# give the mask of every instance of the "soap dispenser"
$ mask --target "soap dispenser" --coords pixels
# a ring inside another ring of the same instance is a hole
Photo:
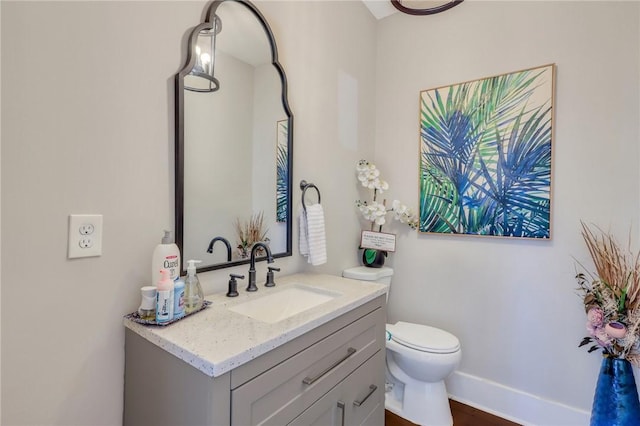
[[[203,291],[196,273],[196,268],[195,264],[202,262],[199,260],[189,260],[187,263],[187,275],[185,280],[184,299],[184,304],[185,314],[187,315],[197,311],[202,307],[204,300]]]

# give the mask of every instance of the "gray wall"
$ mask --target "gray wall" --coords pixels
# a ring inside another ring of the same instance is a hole
[[[2,232],[2,424],[114,425],[121,423],[123,382],[124,338],[122,316],[138,308],[140,287],[149,280],[152,252],[165,227],[173,228],[173,76],[184,63],[183,36],[200,21],[206,2],[1,2],[2,13]],[[356,262],[357,219],[350,204],[356,196],[352,167],[360,157],[373,155],[375,21],[361,2],[267,2],[258,4],[276,34],[281,61],[289,78],[290,101],[295,117],[294,181],[306,179],[319,185],[328,213],[330,265],[314,269],[335,272]],[[99,213],[104,215],[103,256],[95,258],[67,260],[67,216],[72,213]],[[358,135],[344,147],[339,138],[338,75],[347,71],[359,84],[356,115],[359,121],[350,123]],[[206,294],[227,288],[228,270],[201,276]],[[307,264],[298,255],[277,261],[284,274],[300,271]],[[294,190],[295,214],[301,192]],[[259,263],[258,276],[267,272],[263,262]],[[234,271],[246,273],[246,266]]]
[[[444,14],[422,19],[397,14],[376,22],[361,2],[257,2],[272,26],[290,85],[290,103],[295,116],[294,184],[303,179],[316,183],[322,192],[328,232],[328,265],[312,268],[298,255],[277,261],[285,274],[302,270],[336,273],[358,263],[357,243],[362,225],[352,204],[360,195],[353,166],[361,157],[375,161],[391,185],[389,195],[417,208],[418,94],[420,90],[549,63],[558,64],[554,149],[553,240],[544,242],[420,235],[392,225],[384,229],[398,233],[397,251],[388,261],[396,270],[389,308],[390,317],[440,326],[461,337],[464,359],[449,388],[462,400],[521,419],[531,418],[537,400],[549,403],[541,408],[570,407],[569,412],[588,411],[600,358],[575,347],[584,333],[584,314],[574,290],[574,259],[589,261],[578,231],[580,218],[614,230],[624,239],[630,227],[637,238],[640,191],[638,178],[640,13],[636,2],[537,2],[468,2]],[[120,317],[138,307],[140,286],[148,281],[152,251],[166,227],[173,227],[173,74],[183,65],[183,37],[199,21],[206,2],[5,2],[0,2],[2,57],[2,228],[2,424],[120,424],[122,407],[124,332]],[[70,213],[103,213],[104,241],[102,257],[67,260],[67,218]],[[245,267],[202,275],[205,293],[225,290],[228,272],[247,272]],[[294,211],[297,215],[300,191],[294,189]]]
[[[459,373],[451,377],[449,389],[458,398],[533,424],[570,424],[585,418],[556,412],[549,419],[543,416],[562,405],[589,412],[601,357],[577,347],[585,332],[585,317],[574,278],[576,262],[592,265],[580,236],[580,220],[613,230],[624,244],[630,232],[637,248],[639,241],[639,130],[638,126],[640,82],[639,2],[467,2],[441,15],[423,19],[397,14],[382,20],[378,27],[376,145],[375,158],[392,186],[389,193],[417,208],[418,180],[418,123],[419,91],[551,63],[557,64],[553,150],[552,241],[538,241],[409,233],[400,237],[392,262],[396,272],[389,302],[390,321],[400,319],[431,324],[452,331],[462,341],[463,355]],[[542,404],[535,397],[554,402],[553,408]]]

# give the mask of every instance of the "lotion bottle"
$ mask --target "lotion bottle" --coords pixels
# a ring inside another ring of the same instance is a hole
[[[179,277],[174,283],[174,307],[173,318],[178,319],[182,318],[185,314],[184,309],[184,295],[185,283],[183,279]]]
[[[165,230],[161,243],[155,247],[152,259],[152,284],[155,285],[160,279],[160,270],[165,269],[169,271],[170,276],[170,280],[174,281],[180,277],[180,252],[178,247],[171,239],[171,231]]]
[[[173,320],[174,302],[174,282],[170,279],[170,275],[169,271],[165,269],[160,269],[160,275],[161,277],[157,284],[156,311],[156,323],[161,324]]]
[[[188,260],[187,275],[185,279],[184,302],[185,314],[188,315],[199,310],[203,306],[204,298],[203,292],[198,278],[196,275],[196,268],[195,264],[202,262],[199,260]]]

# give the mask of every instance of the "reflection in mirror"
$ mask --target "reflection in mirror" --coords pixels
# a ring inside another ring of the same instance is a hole
[[[222,28],[221,22],[220,18],[216,15],[213,20],[213,26],[210,30],[205,29],[198,31],[195,47],[195,64],[189,73],[184,79],[184,90],[200,92],[211,92],[219,90],[219,81],[215,76],[216,39]]]
[[[247,255],[254,243],[263,240],[267,242],[274,257],[291,256],[291,224],[292,116],[287,103],[286,77],[277,59],[277,51],[271,30],[259,11],[249,2],[234,0],[214,1],[207,12],[207,19],[190,33],[187,64],[176,76],[176,242],[180,246],[184,265],[188,259],[203,260],[197,271],[205,271],[249,262]]]

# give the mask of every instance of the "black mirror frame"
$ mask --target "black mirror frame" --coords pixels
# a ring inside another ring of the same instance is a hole
[[[217,9],[221,4],[229,1],[242,4],[248,8],[262,25],[271,46],[272,58],[272,64],[279,74],[282,86],[282,94],[281,98],[284,111],[288,118],[288,126],[287,145],[288,149],[287,204],[287,226],[286,251],[272,255],[276,258],[292,256],[292,227],[293,219],[292,215],[293,161],[293,115],[289,107],[287,79],[283,68],[279,62],[277,48],[271,28],[262,14],[252,3],[246,0],[216,0],[208,8],[205,21],[194,28],[189,35],[187,45],[187,60],[185,66],[175,75],[175,208],[175,240],[181,254],[181,276],[186,272],[183,256],[184,230],[184,78],[194,66],[195,60],[194,51],[198,33],[202,30],[210,30],[213,26],[213,20]],[[197,272],[202,272],[220,269],[249,263],[250,259],[244,259],[197,268]]]

